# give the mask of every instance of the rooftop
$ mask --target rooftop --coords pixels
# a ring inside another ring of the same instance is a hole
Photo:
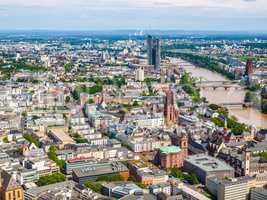
[[[241,184],[246,183],[255,179],[255,177],[245,176],[234,178],[229,178],[227,177],[223,178],[219,178],[215,176],[211,176],[213,177],[209,177],[209,179],[217,184],[219,184],[227,186],[237,185]]]
[[[113,182],[109,183],[103,183],[103,186],[108,188],[111,189],[112,189],[113,193],[115,190],[115,192],[126,195],[131,194],[132,194],[136,191],[138,192],[142,192],[142,189],[135,184],[130,182]]]
[[[127,195],[120,199],[123,200],[142,200],[140,199],[145,200],[153,200],[157,199],[152,195],[150,194],[134,193],[136,194]]]
[[[26,194],[32,197],[34,197],[39,196],[37,195],[46,191],[61,190],[59,189],[68,188],[72,188],[74,187],[76,183],[73,181],[64,181],[66,182],[62,182],[53,184],[40,187],[33,188],[26,191]]]
[[[91,167],[88,167],[80,169],[74,169],[73,172],[77,177],[94,176],[98,175],[102,175],[111,173],[115,173],[123,171],[127,171],[129,169],[121,163],[117,162],[113,162],[115,163],[104,163],[92,165]]]
[[[180,152],[181,151],[180,147],[172,145],[170,146],[164,146],[160,148],[160,152],[165,154],[176,153]]]
[[[205,171],[209,172],[216,171],[220,171],[233,170],[234,172],[234,169],[229,165],[223,161],[220,160],[214,157],[204,154],[195,154],[197,155],[192,155],[187,157],[185,161],[190,163]]]
[[[253,192],[259,193],[264,196],[267,197],[267,189],[263,187],[259,188],[253,188],[252,191]]]

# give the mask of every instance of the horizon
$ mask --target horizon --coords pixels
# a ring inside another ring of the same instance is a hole
[[[185,33],[183,32],[196,33],[194,32],[201,33],[263,33],[267,33],[267,30],[211,30],[206,29],[208,30],[202,29],[204,30],[198,29],[172,29],[140,29],[136,28],[123,29],[125,28],[118,29],[114,29],[110,28],[112,29],[0,29],[0,32],[132,32],[136,31],[153,32],[159,31],[157,32],[178,32]]]
[[[162,29],[103,29],[87,30],[83,29],[77,30],[65,29],[67,30],[61,29],[15,29],[1,30],[0,28],[0,33],[3,34],[44,34],[53,33],[58,34],[62,33],[67,35],[70,34],[76,34],[78,35],[83,34],[102,35],[100,34],[107,35],[105,34],[118,35],[140,36],[155,35],[169,35],[173,34],[173,36],[192,36],[196,35],[215,36],[220,36],[224,34],[227,36],[230,35],[239,35],[258,36],[258,35],[262,36],[266,36],[267,34],[267,30],[265,31],[255,30],[256,31],[234,30],[194,30]]]

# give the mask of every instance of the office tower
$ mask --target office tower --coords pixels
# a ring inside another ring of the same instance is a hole
[[[155,69],[159,69],[160,67],[160,40],[149,35],[147,39],[147,48],[148,60],[148,64],[150,65],[154,65]]]
[[[170,90],[166,92],[165,102],[164,107],[164,113],[167,125],[168,124],[175,123],[177,122],[178,112],[176,109],[175,104],[176,103],[175,100],[173,91]]]
[[[143,67],[141,67],[137,69],[136,72],[136,81],[142,81],[140,82],[144,81],[144,71]]]
[[[206,180],[206,186],[211,193],[219,200],[248,200],[249,198],[250,190],[256,186],[257,186],[257,182],[255,177],[245,176],[235,178],[231,177],[224,177],[208,176]]]
[[[152,36],[149,35],[147,38],[147,49],[148,63],[150,65],[152,65],[152,52],[153,44],[153,40]]]

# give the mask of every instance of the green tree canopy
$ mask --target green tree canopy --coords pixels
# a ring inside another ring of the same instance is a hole
[[[37,180],[37,185],[40,186],[48,185],[56,183],[65,181],[66,179],[65,175],[64,175],[61,173],[53,173],[52,175],[44,176],[40,177],[38,181]]]

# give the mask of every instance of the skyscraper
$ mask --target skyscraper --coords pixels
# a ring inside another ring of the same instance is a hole
[[[147,39],[147,48],[148,60],[148,64],[150,65],[154,65],[155,69],[159,69],[160,67],[160,40],[156,38],[153,38],[150,34]]]

